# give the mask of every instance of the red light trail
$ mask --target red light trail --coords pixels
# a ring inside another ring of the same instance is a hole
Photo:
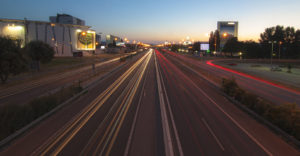
[[[290,88],[288,88],[284,86],[271,82],[268,81],[254,76],[250,75],[240,72],[234,70],[212,63],[213,60],[210,60],[206,62],[206,64],[229,72],[234,73],[241,76],[256,80],[278,88],[286,90],[292,92],[296,94],[300,94],[300,92],[296,90],[294,90]]]

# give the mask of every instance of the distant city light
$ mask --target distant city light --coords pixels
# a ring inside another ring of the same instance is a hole
[[[95,31],[92,31],[88,30],[87,33],[95,33]]]
[[[23,29],[23,26],[16,26],[13,24],[11,25],[9,25],[7,26],[8,30],[13,31],[18,31]]]

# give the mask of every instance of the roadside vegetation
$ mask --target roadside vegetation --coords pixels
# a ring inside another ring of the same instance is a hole
[[[28,68],[26,66],[27,62],[27,61],[24,56],[21,52],[21,41],[19,40],[13,40],[7,37],[0,37],[0,74],[1,82],[4,83],[5,83],[9,76],[10,75],[15,75],[19,74]]]
[[[0,36],[0,74],[1,82],[4,83],[7,81],[8,77],[12,75],[16,75],[26,71],[30,68],[35,69],[38,71],[40,70],[40,63],[48,63],[52,60],[54,56],[54,52],[53,48],[49,45],[43,42],[39,41],[32,41],[27,44],[24,48],[21,48],[21,40],[15,40],[8,37],[6,37]]]
[[[300,108],[297,104],[293,103],[282,104],[280,105],[275,105],[271,103],[264,100],[258,96],[247,92],[239,87],[235,80],[233,79],[223,79],[222,82],[222,90],[229,96],[240,102],[242,104],[262,117],[271,123],[275,125],[290,135],[295,137],[296,139],[300,140]]]
[[[0,140],[4,139],[18,130],[22,128],[36,119],[49,112],[53,109],[78,93],[82,91],[82,87],[81,86],[76,84],[69,87],[63,88],[59,91],[53,94],[36,98],[27,104],[23,105],[7,105],[0,107]]]
[[[234,53],[242,52],[244,58],[271,58],[272,41],[273,43],[273,58],[295,59],[300,58],[300,29],[297,30],[293,27],[288,26],[288,27],[277,25],[277,26],[266,28],[265,31],[260,34],[260,38],[258,42],[252,40],[246,41],[239,41],[238,38],[229,35],[226,37],[228,40],[222,49],[220,46],[220,40],[225,37],[217,30],[215,32],[211,32],[209,40],[210,50],[211,52],[214,51],[227,53],[227,56],[233,57]],[[199,50],[200,46],[195,50]]]

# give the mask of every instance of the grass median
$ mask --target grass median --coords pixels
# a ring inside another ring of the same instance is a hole
[[[0,110],[0,140],[1,140],[7,137],[25,126],[41,116],[49,112],[53,109],[78,93],[82,91],[82,87],[79,85],[72,85],[72,86],[64,88],[53,94],[45,96],[39,97],[24,105],[6,105],[1,107]]]

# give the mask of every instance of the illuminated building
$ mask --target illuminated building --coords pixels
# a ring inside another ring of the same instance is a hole
[[[22,20],[4,19],[0,19],[0,36],[8,36],[14,39],[20,39],[23,47],[27,43],[34,40],[39,40],[47,43],[54,48],[55,52],[55,56],[74,56],[89,55],[95,51],[96,47],[96,32],[90,29],[90,26],[56,23],[40,21]]]
[[[117,44],[123,41],[122,40],[120,37],[112,35],[106,35],[106,44],[107,46],[114,43],[115,42]]]
[[[218,29],[218,30],[220,33],[220,47],[223,48],[226,43],[230,38],[235,37],[237,38],[238,36],[238,22],[236,21],[220,21],[217,23]]]

